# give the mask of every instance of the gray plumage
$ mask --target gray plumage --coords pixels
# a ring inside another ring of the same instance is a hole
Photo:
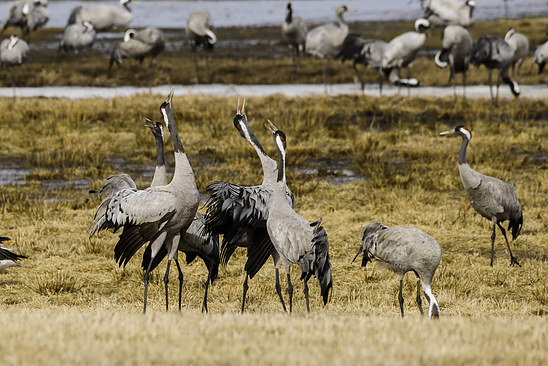
[[[133,253],[146,243],[150,241],[151,253],[151,259],[145,273],[144,311],[146,311],[146,304],[149,274],[155,258],[161,250],[165,249],[168,256],[168,263],[164,280],[166,292],[166,310],[168,306],[168,278],[171,261],[175,260],[179,274],[179,288],[181,292],[182,280],[182,272],[178,263],[178,252],[181,236],[193,222],[198,207],[199,196],[193,172],[176,129],[172,104],[173,88],[166,101],[161,105],[160,109],[173,140],[175,156],[175,163],[174,176],[169,184],[161,186],[151,187],[144,190],[128,189],[121,190],[114,195],[105,199],[99,206],[90,231],[90,236],[99,231],[110,228],[117,230],[123,226],[123,231],[115,249],[115,253]],[[119,258],[126,258],[127,254],[119,254]]]
[[[456,84],[455,73],[462,73],[463,87],[463,96],[465,96],[466,77],[466,73],[469,67],[471,52],[473,45],[473,40],[469,31],[460,25],[449,25],[444,30],[443,34],[442,49],[436,53],[435,62],[438,67],[443,68],[449,64],[450,72],[449,81],[453,81],[454,91],[454,95],[456,99]]]
[[[120,0],[120,5],[123,7],[103,4],[96,5],[89,7],[78,7],[72,10],[67,25],[79,23],[89,22],[97,32],[105,32],[117,29],[122,29],[127,27],[133,19],[133,14],[128,5],[131,0]]]
[[[364,90],[365,83],[358,70],[356,65],[361,64],[377,71],[381,69],[384,50],[387,44],[385,41],[374,39],[366,39],[356,34],[352,33],[347,35],[339,52],[336,56],[337,59],[341,58],[341,62],[348,60],[353,60],[353,66],[356,76],[360,82],[362,93]],[[382,80],[383,76],[381,74],[379,81],[379,90],[382,95]]]
[[[519,82],[519,77],[522,64],[524,60],[527,56],[529,52],[529,43],[528,39],[524,34],[516,32],[512,27],[505,35],[504,40],[511,46],[514,51],[514,56],[512,62],[512,77],[516,79],[517,82]],[[515,68],[517,62],[517,71]]]
[[[16,0],[11,6],[8,12],[6,19],[3,24],[0,31],[4,30],[10,26],[22,28],[23,34],[28,35],[36,29],[45,25],[49,19],[49,14],[47,8],[47,0]]]
[[[290,275],[290,268],[292,264],[298,264],[301,270],[301,277],[304,281],[304,292],[308,311],[310,311],[308,292],[308,281],[313,274],[317,278],[324,304],[328,301],[329,292],[332,287],[332,275],[329,254],[329,247],[327,235],[321,224],[321,218],[312,224],[296,213],[286,199],[286,178],[285,173],[286,151],[286,137],[284,133],[278,130],[271,124],[270,128],[278,151],[278,177],[268,204],[268,211],[267,228],[268,234],[280,258],[276,263],[277,268],[281,262],[287,274],[289,301],[290,313],[292,309],[293,288]]]
[[[109,67],[114,63],[121,64],[124,59],[133,58],[141,61],[146,57],[151,57],[153,61],[165,48],[165,41],[163,32],[156,28],[148,27],[141,30],[128,29],[125,33],[123,42],[120,42],[112,51]]]
[[[314,28],[307,33],[305,41],[305,48],[307,53],[322,58],[333,58],[339,51],[349,30],[348,26],[343,19],[343,14],[346,12],[351,12],[356,11],[346,6],[342,5],[336,8],[337,23],[329,23]]]
[[[286,16],[281,28],[282,42],[286,43],[289,47],[291,49],[293,61],[293,73],[296,74],[298,69],[301,51],[302,53],[305,48],[305,41],[308,31],[308,27],[305,21],[300,17],[293,16],[292,4],[288,3],[286,7]]]
[[[101,189],[97,190],[89,190],[89,194],[98,194],[106,196],[112,196],[120,191],[128,189],[137,189],[137,188],[132,178],[127,174],[120,174],[118,175],[112,175],[107,178],[104,184]]]
[[[12,34],[9,39],[4,39],[0,44],[0,61],[3,65],[11,67],[20,65],[25,62],[28,58],[29,52],[29,47],[27,43],[23,40]]]
[[[491,260],[490,265],[493,266],[495,236],[497,225],[504,236],[509,251],[511,260],[510,265],[520,265],[516,258],[512,254],[506,234],[506,232],[500,223],[509,220],[508,230],[512,230],[512,240],[516,239],[520,233],[523,222],[522,208],[512,186],[503,181],[496,178],[485,175],[475,171],[468,166],[465,157],[466,149],[471,139],[471,132],[465,126],[457,126],[456,128],[439,134],[441,135],[457,135],[462,137],[462,143],[458,158],[460,176],[468,198],[473,208],[481,215],[489,220],[493,223]]]
[[[509,86],[512,93],[516,98],[520,93],[520,88],[518,83],[510,78],[508,74],[509,68],[513,61],[514,53],[513,49],[502,37],[495,35],[486,35],[478,38],[474,44],[471,53],[471,62],[478,68],[481,64],[485,65],[488,71],[490,95],[493,101],[492,82],[492,69],[498,69],[497,87],[495,100],[498,100],[498,93],[501,79]]]
[[[404,317],[402,289],[404,276],[408,271],[413,271],[419,279],[417,283],[417,294],[416,301],[422,315],[423,314],[422,303],[420,296],[420,283],[422,283],[423,292],[429,303],[429,309],[428,314],[430,318],[438,318],[440,314],[438,303],[432,292],[431,286],[433,277],[441,259],[441,248],[438,242],[429,235],[416,228],[404,226],[388,227],[377,222],[366,225],[363,229],[362,243],[356,257],[363,253],[362,266],[366,266],[367,262],[375,259],[400,276],[399,300],[401,316]]]
[[[96,32],[92,25],[88,21],[83,23],[76,23],[68,25],[64,30],[63,37],[60,42],[60,46],[63,50],[68,51],[72,51],[78,53],[86,49],[91,48],[95,40]]]
[[[464,2],[456,0],[422,0],[422,6],[425,11],[424,16],[426,18],[433,24],[437,26],[458,25],[465,27],[469,27],[473,22],[473,12],[476,5],[474,1],[468,0]]]
[[[424,45],[426,38],[425,32],[430,26],[428,20],[420,18],[415,21],[415,31],[406,32],[392,39],[385,47],[382,59],[382,66],[381,70],[385,77],[394,79],[396,85],[412,87],[411,86],[419,86],[419,81],[414,78],[409,80],[409,69],[418,52]],[[408,68],[408,79],[401,79],[396,75],[397,77],[391,76],[395,68],[396,71],[402,68]]]
[[[7,248],[3,246],[3,242],[11,240],[7,237],[0,237],[0,272],[8,268],[15,266],[22,266],[17,261],[28,257],[14,253],[12,249]]]
[[[532,62],[537,64],[538,66],[538,74],[542,73],[543,70],[546,63],[548,59],[548,41],[543,44],[539,45],[535,51],[534,55],[533,60]]]
[[[189,41],[193,50],[201,46],[205,49],[212,49],[217,41],[217,37],[212,29],[213,26],[209,11],[198,11],[191,14],[187,20],[186,33]]]
[[[239,247],[246,247],[248,258],[245,265],[246,277],[243,285],[242,306],[242,313],[245,308],[245,303],[248,286],[248,279],[252,279],[271,255],[276,263],[279,257],[268,235],[266,228],[266,221],[268,217],[268,204],[278,173],[275,161],[268,156],[255,136],[249,125],[245,110],[245,100],[241,110],[238,105],[237,114],[234,119],[234,125],[242,137],[251,144],[256,151],[261,162],[263,173],[263,181],[261,185],[255,186],[242,186],[226,182],[212,182],[206,189],[211,194],[205,205],[206,213],[206,231],[212,235],[224,234],[221,249],[221,262],[226,264],[235,250]],[[285,310],[279,279],[278,267],[276,267],[276,290]],[[286,200],[293,207],[293,195],[288,188],[286,194]]]

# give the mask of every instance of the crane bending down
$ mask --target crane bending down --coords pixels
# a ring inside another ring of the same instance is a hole
[[[344,41],[340,51],[336,56],[337,59],[340,58],[342,62],[352,58],[353,66],[356,76],[360,82],[362,93],[364,90],[365,82],[358,71],[357,64],[363,64],[364,66],[378,71],[381,67],[384,50],[387,44],[385,41],[374,39],[366,39],[356,34],[352,33],[347,35]],[[391,72],[389,76],[391,82],[396,84],[397,80],[392,78],[398,77],[396,69],[395,72]],[[379,93],[382,94],[383,75],[379,75]]]
[[[281,262],[287,274],[290,313],[292,309],[293,287],[291,281],[290,270],[291,264],[298,264],[301,270],[301,278],[304,282],[304,293],[306,301],[307,311],[310,312],[308,288],[308,281],[312,275],[316,277],[320,287],[324,305],[327,303],[330,289],[332,289],[332,275],[329,254],[328,238],[325,230],[321,225],[322,218],[312,224],[295,212],[286,199],[286,178],[285,174],[286,152],[286,135],[271,123],[267,127],[271,130],[278,153],[278,172],[277,181],[268,204],[268,213],[267,226],[268,234],[280,258],[276,264],[277,268]]]
[[[305,50],[305,41],[308,31],[308,27],[305,21],[300,17],[293,16],[292,4],[289,2],[286,7],[286,14],[284,22],[282,24],[282,41],[288,44],[289,48],[291,49],[293,62],[293,75],[296,76],[300,63],[300,54]]]
[[[409,80],[410,68],[418,52],[424,45],[426,38],[425,32],[431,26],[428,20],[422,18],[415,21],[415,31],[406,32],[392,39],[385,47],[382,59],[381,73],[390,80],[395,80],[396,85],[409,87],[414,86],[419,86],[419,81],[414,78]],[[392,76],[393,71],[397,73],[400,68],[407,68],[407,79],[400,79],[399,76]]]
[[[532,63],[536,63],[538,66],[538,74],[541,74],[543,70],[548,59],[548,41],[543,44],[539,45],[535,51]]]
[[[512,93],[517,98],[520,94],[520,88],[518,83],[509,77],[509,68],[513,61],[514,51],[512,47],[501,37],[497,35],[486,35],[478,38],[473,47],[471,53],[471,62],[477,67],[484,63],[488,71],[488,79],[491,98],[492,101],[497,101],[501,77],[503,82],[509,86]],[[498,75],[496,87],[496,98],[493,97],[492,86],[492,69],[498,69]]]
[[[144,312],[146,312],[146,305],[149,275],[154,259],[164,246],[168,256],[168,263],[164,280],[166,292],[166,310],[168,306],[168,288],[169,272],[171,261],[175,260],[179,274],[179,286],[181,290],[182,273],[178,260],[178,251],[181,234],[185,232],[191,224],[197,211],[199,200],[199,195],[196,185],[194,175],[176,128],[172,103],[173,93],[173,87],[168,97],[160,108],[164,121],[172,137],[175,155],[175,164],[174,175],[170,183],[166,185],[151,187],[144,190],[130,189],[124,189],[111,196],[104,199],[99,206],[90,231],[90,236],[99,231],[110,228],[117,230],[122,227],[124,228],[116,247],[121,248],[123,253],[150,242],[151,250],[151,259],[144,275]]]
[[[366,225],[363,229],[362,243],[354,260],[363,252],[362,266],[364,267],[375,258],[389,269],[400,276],[400,284],[398,297],[402,318],[404,314],[403,305],[404,300],[402,294],[403,278],[407,272],[412,271],[418,276],[416,301],[422,316],[423,314],[422,303],[420,295],[420,287],[421,281],[424,294],[429,304],[428,314],[430,318],[439,318],[440,311],[438,303],[432,292],[431,285],[434,274],[441,260],[441,248],[438,242],[429,235],[416,228],[404,226],[388,227],[377,222]]]
[[[519,79],[521,67],[524,60],[528,55],[529,51],[529,41],[527,37],[522,33],[516,32],[514,28],[509,29],[504,38],[505,41],[511,46],[514,51],[514,56],[512,62],[512,77],[516,79],[519,83]],[[517,62],[517,71],[515,68]]]
[[[47,9],[47,0],[16,0],[10,7],[6,19],[0,29],[0,33],[10,26],[19,27],[26,38],[28,43],[30,41],[30,33],[40,27],[44,26],[49,19],[49,13]]]
[[[253,186],[242,186],[226,182],[213,182],[205,189],[212,194],[206,203],[206,230],[213,235],[223,234],[223,240],[221,248],[221,262],[226,265],[234,251],[239,247],[246,247],[248,260],[245,265],[246,277],[243,285],[242,304],[241,311],[244,312],[248,283],[248,279],[252,279],[268,259],[269,255],[273,257],[275,264],[279,257],[271,241],[266,228],[266,221],[268,217],[268,205],[277,175],[276,161],[270,158],[266,153],[251,129],[245,111],[245,99],[241,111],[238,105],[236,117],[234,119],[234,125],[242,137],[251,144],[256,151],[261,162],[263,173],[263,181],[261,185]],[[278,267],[276,267],[276,290],[285,311],[286,309],[281,292]],[[286,199],[292,207],[294,202],[292,192],[287,188],[286,193]]]
[[[17,261],[21,259],[27,258],[26,256],[17,254],[12,251],[12,249],[7,248],[2,245],[5,241],[9,241],[11,239],[7,237],[0,237],[0,272],[10,267],[17,266],[22,266]]]
[[[449,63],[450,71],[449,81],[453,82],[454,97],[456,100],[456,84],[455,73],[462,73],[463,87],[463,97],[465,97],[466,75],[469,66],[471,55],[471,50],[473,46],[473,40],[469,31],[463,27],[458,25],[449,25],[444,30],[443,34],[442,49],[436,53],[435,60],[436,65],[441,68],[445,68]]]
[[[489,220],[493,223],[491,259],[490,265],[493,266],[494,252],[494,247],[497,225],[504,236],[509,252],[511,261],[510,265],[520,265],[518,261],[513,255],[507,238],[505,229],[501,225],[502,222],[509,220],[508,230],[512,230],[512,240],[516,239],[520,233],[523,222],[522,208],[512,186],[503,181],[496,178],[485,175],[471,169],[466,162],[465,155],[467,147],[472,137],[471,132],[464,126],[458,126],[451,130],[440,133],[440,135],[456,135],[462,137],[462,143],[458,160],[460,176],[468,198],[473,208],[481,215]]]

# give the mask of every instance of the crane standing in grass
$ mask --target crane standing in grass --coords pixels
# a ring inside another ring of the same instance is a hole
[[[353,12],[357,11],[344,5],[342,5],[336,8],[337,24],[329,23],[314,28],[307,33],[305,41],[305,49],[307,53],[319,57],[323,60],[323,70],[325,90],[327,94],[328,77],[327,72],[327,59],[335,57],[340,50],[345,38],[348,34],[349,28],[343,19],[343,14],[347,12]]]
[[[306,36],[308,32],[308,27],[305,21],[300,17],[293,16],[292,4],[288,3],[286,7],[286,14],[284,22],[282,24],[282,38],[283,42],[287,43],[292,52],[293,66],[293,75],[296,76],[300,65],[300,55],[304,50]]]
[[[510,265],[520,265],[518,261],[513,255],[507,238],[505,230],[500,223],[509,220],[508,230],[512,230],[512,236],[513,240],[517,238],[520,233],[523,222],[522,208],[512,186],[499,179],[482,174],[471,169],[466,162],[465,155],[467,147],[471,139],[471,132],[464,126],[458,126],[451,130],[440,133],[440,135],[456,135],[462,137],[462,143],[458,160],[460,176],[468,198],[473,208],[481,215],[489,220],[493,223],[491,257],[490,265],[493,266],[494,254],[494,246],[496,234],[496,227],[498,226],[506,241],[510,256]]]
[[[445,68],[449,63],[450,71],[449,81],[453,82],[454,97],[456,101],[456,84],[455,73],[462,73],[463,93],[463,97],[465,97],[466,75],[469,66],[471,55],[471,50],[473,46],[473,40],[469,31],[463,27],[458,25],[449,25],[444,29],[443,36],[442,50],[437,52],[435,58],[435,62],[438,67]]]
[[[509,74],[509,68],[513,61],[514,55],[514,50],[503,38],[497,35],[486,35],[478,38],[473,47],[471,53],[471,62],[477,67],[484,63],[488,71],[488,78],[490,94],[492,102],[497,102],[499,93],[500,79],[509,86],[512,93],[517,98],[520,94],[520,88],[518,83],[510,78]],[[493,98],[492,85],[492,69],[498,69],[498,74],[496,86],[496,96]]]
[[[548,59],[548,41],[543,44],[539,45],[535,51],[533,59],[533,65],[535,62],[538,66],[538,73],[541,74]]]
[[[439,318],[440,313],[438,303],[432,292],[431,286],[433,277],[441,259],[441,248],[438,242],[429,235],[415,228],[404,226],[388,227],[377,222],[365,226],[363,230],[362,243],[354,261],[359,254],[363,253],[362,267],[373,259],[377,259],[383,265],[400,276],[400,284],[398,297],[402,318],[404,314],[403,305],[404,301],[402,293],[403,278],[407,272],[412,271],[418,276],[416,301],[422,316],[423,314],[422,303],[420,295],[420,283],[429,304],[428,314],[430,318]]]
[[[321,224],[322,218],[312,224],[296,213],[286,199],[287,186],[285,173],[286,153],[286,135],[271,123],[267,126],[271,131],[278,153],[278,174],[276,183],[268,204],[268,213],[267,226],[268,234],[280,258],[276,264],[278,268],[280,260],[287,274],[290,313],[292,310],[293,287],[291,281],[290,270],[291,264],[298,264],[301,270],[301,277],[304,281],[304,293],[308,312],[310,312],[308,281],[313,274],[317,278],[319,284],[324,305],[327,303],[330,289],[332,289],[332,275],[329,254],[329,247],[327,234]]]
[[[0,44],[0,64],[1,64],[9,68],[11,76],[12,81],[13,95],[14,99],[16,95],[15,87],[16,89],[16,83],[15,76],[13,72],[13,67],[22,65],[28,58],[29,51],[29,47],[27,43],[23,40],[12,34],[9,39],[4,39]]]
[[[115,230],[124,227],[117,246],[122,253],[129,253],[149,242],[151,247],[151,259],[144,275],[144,312],[146,312],[146,305],[149,276],[154,259],[165,247],[168,257],[168,262],[164,279],[166,294],[166,310],[168,306],[168,290],[169,272],[171,261],[175,260],[179,274],[179,287],[181,291],[182,273],[178,260],[178,253],[181,236],[191,224],[197,211],[199,200],[199,194],[193,172],[180,139],[176,128],[172,103],[173,93],[173,87],[168,97],[160,108],[165,123],[171,134],[173,142],[175,155],[175,164],[174,175],[170,183],[166,185],[151,187],[144,190],[130,189],[124,189],[102,201],[98,209],[90,231],[90,236],[99,231],[110,228]]]
[[[221,261],[226,265],[235,250],[239,247],[246,247],[248,258],[244,267],[246,274],[243,286],[242,303],[241,312],[244,312],[248,287],[248,280],[253,278],[263,266],[271,255],[275,264],[279,262],[279,257],[269,237],[266,226],[268,215],[268,205],[278,173],[275,160],[271,159],[266,153],[251,129],[245,111],[245,99],[241,111],[238,104],[237,113],[234,119],[234,125],[242,137],[252,145],[260,159],[263,172],[263,181],[261,185],[253,186],[242,186],[226,182],[213,182],[206,188],[211,195],[206,204],[206,230],[211,234],[223,234],[223,240],[221,252]],[[279,279],[279,269],[276,264],[276,290],[285,311],[286,309],[281,290]],[[291,192],[286,186],[286,199],[289,205],[293,208],[294,200]]]
[[[197,51],[200,46],[202,46],[206,52],[205,60],[206,62],[206,72],[210,80],[211,78],[209,71],[209,60],[208,53],[213,49],[217,42],[217,35],[212,31],[213,26],[210,14],[208,11],[198,11],[191,14],[187,20],[186,35],[191,47],[191,50],[194,55],[195,67],[196,74],[195,79],[197,84],[199,81],[199,72]]]
[[[514,51],[514,55],[512,63],[512,77],[519,83],[519,79],[521,67],[524,60],[527,56],[529,52],[529,40],[524,34],[516,32],[514,28],[509,29],[504,38],[505,41],[511,46]],[[515,68],[517,62],[517,71]]]

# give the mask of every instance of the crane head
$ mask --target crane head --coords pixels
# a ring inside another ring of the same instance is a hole
[[[279,151],[285,154],[286,148],[287,147],[286,142],[286,136],[284,132],[276,128],[270,120],[266,120],[268,121],[268,123],[264,125],[271,131],[274,141]]]
[[[155,138],[159,139],[164,140],[164,134],[163,127],[161,123],[162,122],[154,122],[151,120],[147,118],[144,126],[150,129]]]
[[[248,139],[249,137],[249,130],[248,126],[249,126],[246,114],[245,113],[245,104],[246,100],[244,97],[243,103],[241,109],[240,108],[240,100],[238,99],[237,113],[233,121],[235,127],[244,139]]]
[[[165,124],[169,129],[170,117],[173,122],[174,120],[174,112],[172,102],[173,97],[174,93],[174,87],[172,86],[168,95],[168,96],[165,101],[161,104],[160,109],[160,111],[164,119]]]
[[[430,28],[431,24],[430,23],[427,19],[423,18],[420,18],[415,21],[415,28],[416,32],[422,33],[426,32],[426,30]]]
[[[451,135],[458,135],[469,140],[471,139],[471,132],[468,128],[463,125],[460,125],[451,130],[445,131],[440,133],[440,136],[453,134]]]
[[[357,12],[357,10],[346,6],[347,5],[342,5],[337,8],[337,14],[342,14],[346,12]]]

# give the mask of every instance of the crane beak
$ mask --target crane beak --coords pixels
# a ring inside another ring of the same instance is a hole
[[[153,121],[147,118],[146,119],[146,124],[145,122],[144,126],[149,128],[152,129],[156,126],[155,125]]]
[[[265,127],[266,127],[274,134],[278,129],[273,124],[270,120],[267,119],[268,123],[265,123]]]
[[[455,129],[450,130],[439,133],[441,134],[439,134],[440,136],[444,135],[455,134]]]
[[[350,12],[358,12],[358,10],[357,9],[349,8],[347,6],[347,10],[345,11]]]
[[[244,97],[242,106],[241,113],[243,116],[245,113],[245,108],[246,98]]]
[[[172,105],[172,101],[174,94],[174,87],[173,85],[170,89],[170,91],[166,100],[166,104],[167,103],[170,105]]]

